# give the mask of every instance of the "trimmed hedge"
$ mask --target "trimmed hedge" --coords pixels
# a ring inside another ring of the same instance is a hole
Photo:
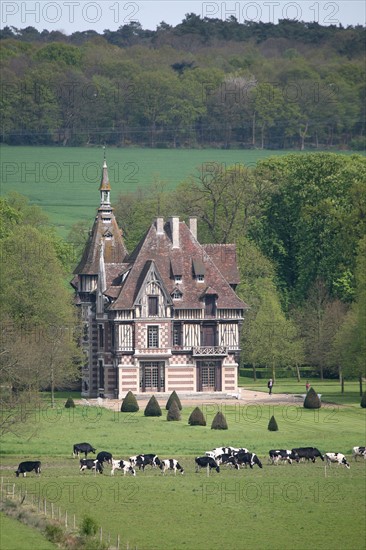
[[[66,402],[65,404],[65,408],[75,408],[75,404],[73,399],[70,397],[69,397]]]
[[[122,401],[121,408],[121,412],[127,412],[131,413],[132,412],[136,412],[139,410],[139,406],[136,399],[135,395],[130,391],[129,390],[125,397]]]
[[[316,409],[321,408],[321,402],[317,394],[314,389],[314,388],[311,387],[306,395],[303,406],[308,409]]]
[[[268,430],[271,431],[278,431],[278,426],[274,416],[272,416],[268,424]]]
[[[167,414],[167,421],[180,421],[181,419],[181,415],[178,404],[176,400],[173,400]]]
[[[166,404],[166,410],[169,410],[171,405],[174,399],[176,401],[178,406],[179,410],[182,410],[182,406],[179,398],[175,390],[171,393],[171,394]]]
[[[228,427],[225,416],[220,412],[218,412],[215,416],[213,420],[211,425],[211,429],[223,430],[227,430],[229,428]]]
[[[196,407],[192,412],[188,420],[188,424],[192,426],[206,426],[206,421],[204,416],[200,408]]]
[[[159,404],[156,399],[154,395],[153,395],[148,402],[144,411],[144,416],[151,417],[158,417],[162,416],[162,412]]]

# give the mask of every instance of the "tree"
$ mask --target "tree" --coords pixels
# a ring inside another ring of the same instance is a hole
[[[192,412],[190,415],[188,420],[188,424],[192,426],[206,426],[206,421],[204,416],[200,408],[196,407]]]
[[[271,431],[278,431],[278,426],[274,416],[272,415],[268,424],[268,430]]]
[[[177,401],[176,402],[180,411],[182,410],[182,405],[178,396],[177,392],[174,390],[173,390],[169,397],[169,398],[165,406],[166,410],[168,411],[173,401]]]
[[[217,412],[213,420],[211,425],[211,429],[222,430],[227,430],[228,428],[227,422],[225,417],[222,412]]]
[[[168,411],[167,416],[167,421],[180,421],[181,419],[181,415],[180,410],[178,404],[176,400],[173,400]]]
[[[148,402],[144,411],[144,416],[151,417],[158,417],[162,416],[162,412],[159,404],[156,399],[154,395],[153,395]]]
[[[311,409],[317,409],[321,408],[321,402],[319,397],[315,391],[313,387],[310,387],[309,391],[308,391],[304,400],[304,405],[303,403],[304,408]]]
[[[366,392],[364,392],[362,396],[362,397],[360,405],[362,408],[366,408]]]
[[[121,407],[121,412],[127,412],[131,413],[132,412],[136,412],[139,410],[139,406],[136,399],[135,395],[130,391],[128,391],[122,402]]]

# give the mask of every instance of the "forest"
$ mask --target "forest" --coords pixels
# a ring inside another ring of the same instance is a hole
[[[195,148],[199,147],[289,149],[365,149],[365,132],[364,27],[327,26],[290,20],[280,20],[278,24],[255,22],[239,22],[232,16],[227,20],[204,18],[191,13],[179,24],[173,27],[163,22],[153,31],[143,29],[138,22],[130,22],[114,31],[106,30],[101,34],[91,30],[67,35],[59,31],[39,31],[32,27],[21,29],[6,27],[0,31],[0,68],[2,77],[0,142],[13,145],[85,145],[138,146],[168,148]]]

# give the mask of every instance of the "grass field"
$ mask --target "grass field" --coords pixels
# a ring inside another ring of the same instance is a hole
[[[82,220],[92,222],[99,199],[98,189],[100,181],[103,158],[103,150],[99,148],[16,147],[2,146],[0,150],[1,164],[1,194],[16,191],[28,197],[32,203],[37,204],[43,208],[62,236],[66,236],[73,223]],[[202,163],[212,161],[227,166],[239,163],[254,167],[259,159],[274,155],[282,155],[292,151],[233,150],[204,149],[200,150],[122,149],[110,148],[107,152],[110,182],[112,186],[112,202],[116,200],[119,193],[134,190],[152,183],[157,178],[166,182],[169,188],[173,188],[196,170]]]
[[[269,466],[267,462],[268,450],[275,447],[316,446],[323,452],[336,451],[345,453],[349,458],[352,446],[365,444],[365,412],[362,408],[326,406],[315,412],[292,405],[285,406],[242,404],[221,407],[230,428],[224,432],[210,430],[210,423],[219,406],[209,402],[199,404],[207,417],[207,427],[189,427],[187,421],[192,408],[184,408],[182,422],[166,422],[164,410],[162,418],[144,418],[142,411],[134,414],[122,414],[95,407],[63,408],[64,399],[53,412],[47,405],[33,412],[32,426],[38,427],[37,435],[27,442],[8,435],[2,443],[1,476],[67,510],[80,520],[84,514],[90,514],[114,540],[119,533],[123,542],[141,549],[221,549],[223,545],[237,548],[280,549],[305,548],[310,545],[326,549],[363,548],[365,532],[365,461],[352,462],[350,470],[340,467],[325,468],[324,463]],[[86,440],[99,449],[111,451],[116,458],[125,458],[140,452],[155,452],[162,458],[177,458],[185,469],[185,474],[175,476],[146,468],[145,473],[137,472],[136,478],[121,476],[120,472],[112,479],[107,465],[104,475],[78,474],[78,460],[71,457],[72,444]],[[263,462],[263,469],[233,470],[222,468],[220,474],[214,473],[207,477],[206,472],[194,473],[194,457],[215,446],[228,445],[244,446],[257,453]],[[33,473],[25,479],[15,479],[14,472],[20,460],[41,459],[42,475],[38,480]],[[280,428],[278,432],[269,432],[266,427],[273,413]]]
[[[17,521],[8,517],[0,512],[0,548],[3,550],[29,550],[33,549],[42,550],[54,550],[58,547],[48,541],[34,528],[24,525]]]

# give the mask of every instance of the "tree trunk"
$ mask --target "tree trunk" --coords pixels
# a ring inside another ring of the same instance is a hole
[[[298,363],[296,363],[296,367],[297,381],[300,382],[301,378],[300,371]]]
[[[362,375],[360,375],[359,378],[359,383],[360,395],[362,398],[363,392],[363,386]]]
[[[344,378],[342,374],[341,383],[341,393],[344,394]]]
[[[254,362],[253,365],[253,380],[255,381],[257,380],[256,371],[256,366]]]
[[[252,145],[255,146],[256,140],[256,129],[255,131],[256,125],[256,114],[254,111],[252,122]]]
[[[52,365],[51,367],[51,407],[54,408],[55,406],[55,389],[54,374],[54,370]]]

